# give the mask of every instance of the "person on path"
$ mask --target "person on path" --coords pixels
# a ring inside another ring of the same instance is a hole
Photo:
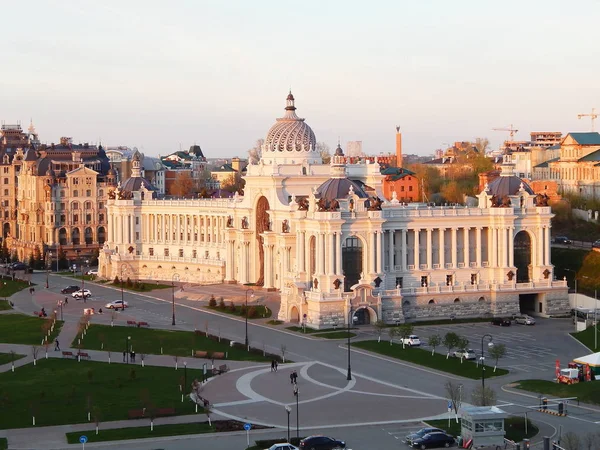
[[[292,374],[293,378],[293,384],[297,384],[297,380],[298,376],[296,370],[294,370]]]
[[[64,304],[67,305],[68,305],[68,297],[65,297]]]
[[[123,351],[123,362],[126,362],[126,351]]]
[[[271,372],[274,372],[275,370],[275,360],[272,360],[271,363]]]
[[[133,351],[131,351],[130,358],[131,356],[131,361],[134,362],[135,362],[135,352]]]
[[[276,360],[274,360],[274,369],[276,373],[278,370],[278,361]]]
[[[55,351],[60,351],[60,348],[58,339],[55,339]]]
[[[294,384],[294,372],[291,372],[290,375],[290,383],[293,384]]]

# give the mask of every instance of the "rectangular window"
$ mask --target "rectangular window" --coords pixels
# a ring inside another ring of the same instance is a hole
[[[86,195],[87,197],[91,197],[91,190],[86,190]]]
[[[449,286],[453,285],[453,275],[446,275],[446,285]]]
[[[65,203],[60,202],[62,203],[60,203],[60,208],[61,210],[65,210]]]
[[[209,257],[209,251],[205,251],[205,259],[208,259]]]
[[[73,223],[76,224],[78,223],[78,216],[77,214],[73,216]]]
[[[191,236],[189,232],[187,234],[187,241],[190,241],[190,238]]]
[[[180,239],[182,242],[183,238],[183,234],[181,231],[180,235]]]
[[[403,282],[403,277],[396,277],[396,287],[398,288],[402,288]]]
[[[198,238],[198,234],[196,233],[194,233],[194,241],[197,242]]]
[[[409,186],[409,192],[412,192],[413,190],[413,186]]]
[[[164,256],[168,257],[169,255],[169,250],[168,248],[164,248]]]
[[[9,168],[8,167],[4,167],[3,169],[3,173],[6,174],[10,173],[9,172]]]
[[[137,232],[136,231],[135,236],[136,241],[139,241],[140,237],[139,236],[139,232]]]
[[[98,207],[99,209],[103,209],[104,207],[104,206],[103,202],[98,202]]]
[[[7,196],[9,195],[9,190],[7,189],[4,190],[4,195]]]
[[[79,179],[77,178],[73,178],[73,183],[74,185],[78,185],[79,183]]]
[[[428,285],[428,276],[421,276],[421,286],[423,287],[427,287]]]
[[[102,223],[104,222],[104,214],[99,214],[99,222]]]
[[[86,223],[88,223],[88,224],[92,222],[92,218],[91,214],[87,214],[86,217]]]
[[[150,256],[154,256],[154,250],[153,248],[149,248],[149,254]]]
[[[405,190],[405,186],[401,186],[401,192],[404,192]]]
[[[4,178],[3,183],[7,185],[8,183],[9,185],[9,180],[8,178]]]
[[[477,284],[477,274],[471,274],[471,284],[473,285]]]
[[[138,225],[139,225],[139,217],[135,217],[135,224]]]
[[[197,250],[195,249],[193,250],[192,251],[192,258],[195,258],[193,259],[197,258]]]
[[[183,257],[184,256],[184,252],[183,249],[179,249],[179,257]]]

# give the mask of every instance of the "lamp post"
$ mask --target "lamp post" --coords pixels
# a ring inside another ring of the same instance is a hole
[[[347,379],[348,381],[352,380],[351,367],[351,359],[350,342],[350,338],[351,322],[353,318],[353,315],[352,306],[350,303],[348,322],[347,331],[348,335],[347,350],[348,354],[348,358]]]
[[[245,345],[248,350],[249,345],[248,332],[248,295],[249,293],[252,299],[254,296],[253,289],[248,289],[246,290],[245,301]]]
[[[299,441],[299,391],[298,384],[294,382],[294,389],[293,391],[296,398],[296,418],[297,438]]]
[[[130,344],[131,336],[127,336],[127,338],[125,342],[126,346],[125,345],[126,359],[127,364],[129,364],[129,348]]]
[[[187,363],[188,362],[184,361],[184,395],[187,391]]]
[[[493,345],[493,337],[489,334],[484,334],[481,339],[481,358],[482,376],[481,381],[482,379],[482,401],[483,405],[481,406],[485,406],[485,369],[484,358],[485,360],[484,353],[484,339],[487,338],[489,339],[488,347]]]
[[[286,405],[285,408],[287,415],[287,442],[290,443],[290,417],[291,409],[290,407]]]
[[[172,326],[176,325],[175,312],[175,304],[174,287],[175,287],[174,283],[179,280],[179,275],[175,272],[172,277]]]
[[[51,252],[47,252],[46,257],[46,289],[50,288],[49,287],[49,273],[51,262],[52,253]]]

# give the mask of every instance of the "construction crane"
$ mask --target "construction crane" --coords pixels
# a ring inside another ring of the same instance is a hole
[[[591,131],[594,132],[595,130],[595,119],[599,118],[598,117],[598,115],[595,111],[595,107],[594,109],[593,107],[590,114],[579,114],[577,115],[578,119],[580,119],[584,117],[590,117],[591,119]]]
[[[496,128],[492,128],[493,131],[506,131],[510,133],[510,140],[512,141],[514,136],[519,130],[514,128],[512,124],[511,123],[510,127]]]

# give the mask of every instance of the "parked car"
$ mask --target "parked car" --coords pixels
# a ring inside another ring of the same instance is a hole
[[[127,301],[116,300],[106,304],[105,307],[108,309],[123,309],[128,307],[128,305]]]
[[[534,318],[527,315],[521,315],[523,316],[518,316],[515,318],[515,322],[518,324],[531,325],[535,325],[535,320]]]
[[[511,324],[511,320],[507,318],[504,318],[496,317],[492,319],[491,323],[492,325],[505,326],[510,326]]]
[[[80,286],[76,285],[70,285],[60,290],[61,294],[71,294],[75,292],[80,290]]]
[[[412,446],[412,442],[417,439],[421,438],[427,434],[434,432],[445,432],[441,429],[432,427],[426,427],[417,431],[406,436],[405,440],[408,445]]]
[[[592,248],[600,248],[600,240],[597,240],[592,243]]]
[[[434,433],[429,433],[420,438],[413,441],[412,446],[414,448],[423,449],[432,448],[449,447],[455,444],[455,440],[454,437],[444,432],[432,432]]]
[[[472,360],[476,359],[476,355],[474,350],[472,349],[462,349],[454,352],[454,356],[458,358],[462,358],[468,360]]]
[[[21,262],[16,262],[9,265],[9,269],[16,271],[24,270],[28,270],[29,268],[30,267],[26,264]]]
[[[300,443],[299,448],[303,450],[330,450],[345,449],[346,445],[344,441],[340,441],[326,436],[314,435],[301,440]]]
[[[572,240],[565,236],[556,236],[553,241],[556,244],[572,245]]]
[[[416,335],[409,335],[408,337],[401,340],[404,345],[413,346],[420,346],[421,344],[419,337]]]
[[[288,443],[276,443],[278,444],[274,444],[266,450],[299,450],[298,447]]]
[[[86,289],[80,290],[82,289],[78,289],[78,290],[74,292],[71,294],[73,298],[78,299],[84,298],[88,298],[92,296],[92,294],[90,290]]]
[[[98,270],[96,269],[91,269],[86,272],[86,275],[93,276],[98,276]]]

